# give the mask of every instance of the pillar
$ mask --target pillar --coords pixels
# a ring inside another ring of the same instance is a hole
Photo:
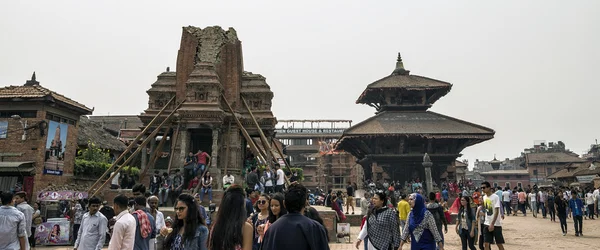
[[[432,169],[433,164],[430,159],[427,153],[426,153],[422,164],[425,169],[425,174],[426,190],[426,194],[430,192],[433,192],[433,185],[431,167]]]
[[[189,139],[189,133],[187,129],[185,128],[180,128],[177,145],[178,145],[179,152],[175,151],[173,157],[175,157],[175,159],[173,159],[171,169],[179,169],[183,170],[183,166],[185,157],[188,155]]]
[[[218,167],[218,153],[220,148],[219,139],[220,129],[218,128],[213,128],[212,131],[212,140],[211,159],[210,166],[207,166],[208,169],[213,177],[213,181],[216,185],[213,186],[217,187],[221,187],[222,177],[221,171]]]

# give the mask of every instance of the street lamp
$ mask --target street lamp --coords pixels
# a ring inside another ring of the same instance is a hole
[[[27,122],[27,120],[23,121],[21,117],[18,115],[12,115],[11,118],[20,122],[23,128],[23,131],[22,140],[25,141],[27,137],[27,130],[26,130],[28,125]]]

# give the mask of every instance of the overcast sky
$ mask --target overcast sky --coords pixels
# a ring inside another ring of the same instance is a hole
[[[579,155],[599,138],[598,105],[600,58],[600,1],[542,1],[374,1],[223,1],[8,1],[0,9],[0,86],[23,85],[35,69],[42,85],[95,109],[94,115],[138,114],[147,108],[148,96],[145,92],[167,66],[174,70],[183,25],[234,27],[242,43],[245,70],[264,75],[275,94],[272,110],[278,119],[351,119],[355,124],[373,115],[374,108],[354,103],[366,85],[390,74],[394,68],[397,53],[401,51],[405,67],[415,74],[450,82],[453,86],[452,91],[436,103],[430,110],[492,128],[496,131],[495,139],[463,150],[464,157],[472,163],[475,159],[491,160],[496,153],[499,159],[516,157],[536,140],[561,141]]]

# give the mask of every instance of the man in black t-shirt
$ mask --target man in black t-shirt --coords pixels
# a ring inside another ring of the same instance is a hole
[[[349,207],[352,207],[352,214],[354,214],[354,188],[350,181],[347,182],[348,185],[346,189],[347,190],[346,207],[346,214],[350,213],[349,212]]]

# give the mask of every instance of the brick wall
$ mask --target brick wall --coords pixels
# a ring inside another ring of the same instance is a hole
[[[11,119],[0,119],[0,121],[8,121],[8,131],[7,138],[0,140],[0,152],[7,153],[24,153],[19,157],[5,157],[5,161],[19,162],[20,161],[31,161],[35,162],[35,172],[33,194],[34,194],[52,184],[57,185],[61,185],[69,183],[72,181],[77,145],[78,127],[69,124],[67,134],[66,149],[64,157],[64,168],[62,176],[50,175],[43,175],[46,142],[48,134],[48,125],[44,130],[44,136],[41,136],[39,127],[31,129],[27,131],[27,139],[24,141],[20,139],[23,133],[22,126],[18,121]],[[37,111],[36,118],[23,118],[23,120],[27,120],[28,126],[31,127],[37,124],[41,121],[45,121],[46,111]],[[35,195],[31,196],[35,201]]]

